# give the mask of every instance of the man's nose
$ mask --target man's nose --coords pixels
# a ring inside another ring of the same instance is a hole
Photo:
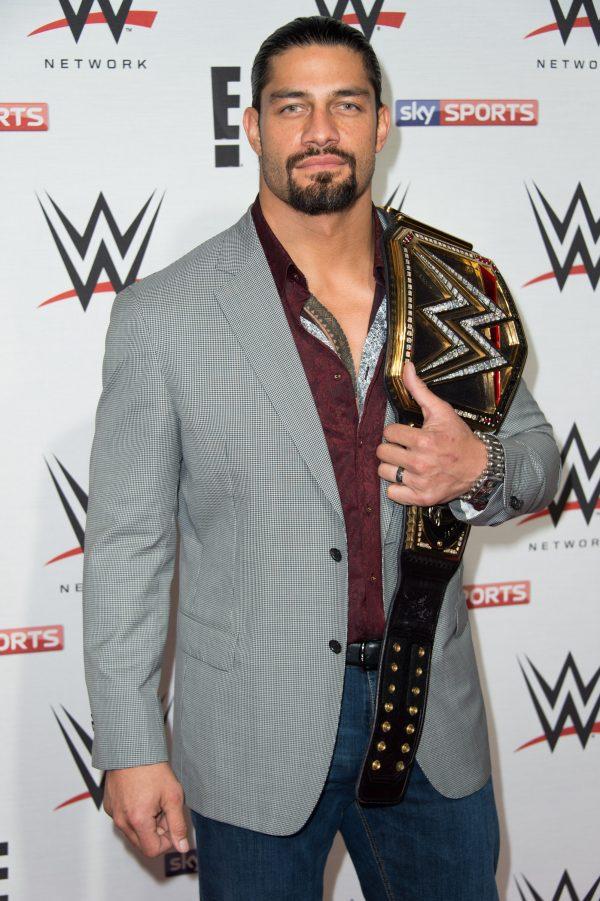
[[[311,143],[321,146],[325,146],[331,143],[337,143],[340,137],[332,115],[330,114],[328,110],[315,108],[307,120],[302,137],[303,143]]]

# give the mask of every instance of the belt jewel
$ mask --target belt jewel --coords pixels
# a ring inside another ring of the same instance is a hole
[[[384,375],[386,393],[400,423],[422,426],[422,413],[402,383],[403,364],[410,359],[429,388],[450,404],[471,428],[494,434],[500,427],[521,378],[527,353],[526,339],[511,293],[493,261],[474,252],[472,245],[385,207],[388,224],[382,237],[386,275],[388,331]],[[357,799],[364,804],[395,804],[403,799],[423,728],[430,675],[432,650],[439,613],[448,583],[459,567],[471,526],[456,519],[447,504],[431,507],[407,506],[405,513],[405,532],[399,549],[398,578],[386,623],[378,670],[376,708],[369,742],[357,783]]]

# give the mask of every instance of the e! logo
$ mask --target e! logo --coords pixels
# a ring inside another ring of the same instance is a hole
[[[240,95],[228,93],[230,82],[240,82],[240,66],[234,66],[230,67],[212,67],[211,71],[215,141],[233,141],[237,143],[215,144],[215,167],[236,167],[240,166],[239,157],[239,125],[229,124],[229,109],[240,109]]]

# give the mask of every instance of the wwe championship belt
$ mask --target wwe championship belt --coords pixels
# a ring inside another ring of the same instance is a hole
[[[383,236],[386,271],[388,332],[385,365],[385,390],[400,422],[418,427],[423,423],[422,412],[402,383],[403,362],[413,360],[418,374],[432,391],[449,403],[471,428],[494,433],[501,424],[518,385],[527,353],[526,341],[511,294],[493,262],[473,252],[471,244],[440,232],[387,207],[388,224]],[[436,625],[448,583],[458,568],[471,527],[455,518],[447,504],[432,507],[406,506],[405,530],[399,551],[398,580],[387,618],[378,670],[375,713],[369,743],[357,782],[357,799],[364,804],[394,804],[403,800],[423,727]]]

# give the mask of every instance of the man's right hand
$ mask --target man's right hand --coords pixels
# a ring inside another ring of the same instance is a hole
[[[183,789],[167,762],[155,763],[107,771],[104,795],[104,810],[133,845],[148,857],[156,857],[172,848],[183,853],[189,850],[183,804],[184,800]]]

